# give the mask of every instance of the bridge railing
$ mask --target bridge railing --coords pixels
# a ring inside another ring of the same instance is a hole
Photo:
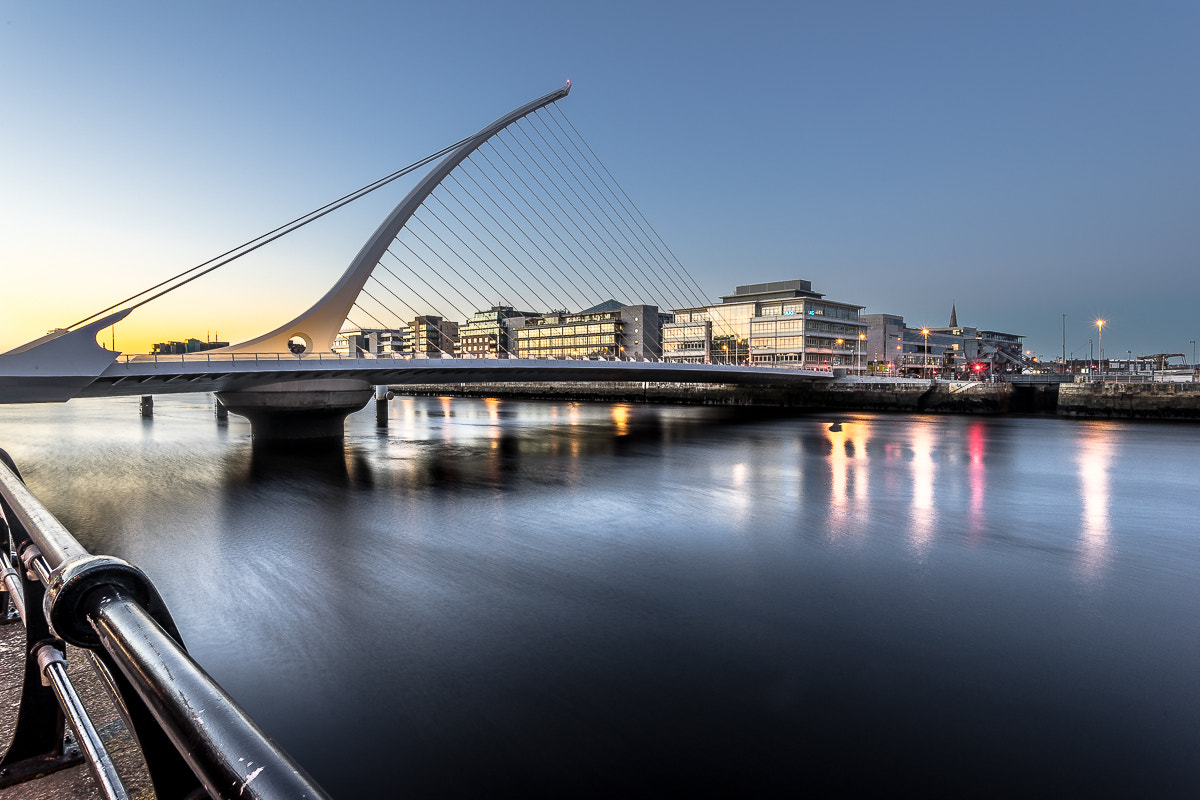
[[[159,364],[213,363],[224,364],[232,362],[273,364],[311,361],[332,362],[371,360],[394,361],[429,360],[504,360],[515,359],[539,361],[673,363],[690,363],[657,356],[583,356],[573,357],[538,354],[525,356],[506,356],[463,354],[453,355],[449,354],[417,355],[394,353],[368,354],[353,356],[334,352],[322,353],[232,353],[224,354],[201,351],[190,353],[164,354],[120,354],[116,359],[118,363],[133,364],[153,363]],[[721,367],[754,367],[784,370],[797,370],[831,372],[839,367],[828,363],[812,364],[798,362],[762,363],[730,363],[714,362],[706,366]]]
[[[326,794],[278,747],[188,654],[157,589],[142,571],[118,558],[90,555],[26,487],[8,454],[0,449],[0,530],[6,545],[0,549],[0,581],[24,623],[26,634],[24,683],[10,744],[0,762],[0,785],[14,783],[85,759],[105,798],[125,798],[129,795],[65,670],[66,643],[84,649],[140,747],[158,800],[327,798]],[[64,720],[70,724],[82,753],[72,753],[64,744]]]
[[[417,355],[394,353],[370,354],[354,356],[337,353],[232,353],[224,354],[202,351],[189,353],[120,354],[116,360],[123,363],[151,363],[226,362],[280,363],[285,362],[363,360],[421,360],[425,359],[486,360],[505,359],[510,358],[491,355],[485,356],[466,354],[453,355],[449,354]],[[541,355],[524,357],[533,360],[609,361],[656,362],[664,360],[654,357],[623,356],[601,357],[578,357],[572,358]]]

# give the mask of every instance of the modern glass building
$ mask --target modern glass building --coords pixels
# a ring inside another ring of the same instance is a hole
[[[765,366],[786,366],[821,369],[843,367],[852,373],[865,370],[866,326],[858,318],[863,306],[826,299],[823,294],[812,291],[810,280],[792,280],[737,286],[733,295],[723,296],[720,304],[674,310],[675,323],[664,326],[663,339],[664,359],[696,363],[740,363]]]
[[[525,320],[540,316],[531,312],[516,311],[512,306],[495,306],[487,311],[476,312],[469,321],[460,324],[458,329],[459,337],[458,341],[459,353],[464,356],[475,357],[509,358],[516,355],[516,343],[512,323],[514,319]]]
[[[521,358],[551,358],[574,359],[599,358],[660,358],[662,351],[662,325],[671,318],[659,312],[656,306],[637,305],[629,306],[611,300],[580,312],[551,312],[534,319],[527,319],[523,327],[514,329],[517,350]]]

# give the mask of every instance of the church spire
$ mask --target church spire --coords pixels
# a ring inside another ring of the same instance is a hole
[[[954,303],[952,303],[952,311],[950,317],[949,327],[954,328],[958,327],[956,312],[956,308]]]

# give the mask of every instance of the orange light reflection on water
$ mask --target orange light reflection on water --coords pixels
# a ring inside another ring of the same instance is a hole
[[[621,436],[626,435],[629,430],[628,420],[629,416],[629,406],[625,405],[614,405],[612,408],[612,418],[615,424],[615,431],[616,435]]]
[[[855,522],[855,512],[868,506],[870,489],[868,446],[871,426],[868,420],[853,420],[841,423],[836,430],[832,427],[827,430],[830,447],[828,462],[830,473],[830,534],[833,539],[838,539],[861,532],[864,528]]]

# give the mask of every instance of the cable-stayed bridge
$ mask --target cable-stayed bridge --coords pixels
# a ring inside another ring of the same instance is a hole
[[[620,299],[664,310],[708,305],[702,291],[556,104],[569,94],[569,85],[523,105],[468,138],[204,264],[198,265],[77,323],[0,355],[0,402],[59,402],[81,397],[212,391],[237,414],[251,395],[261,414],[281,403],[293,415],[322,405],[365,404],[373,384],[516,382],[635,381],[698,383],[785,384],[830,378],[830,372],[716,364],[667,363],[658,352],[641,350],[630,359],[619,348],[601,346],[583,332],[568,356],[531,359],[500,349],[490,358],[464,358],[428,350],[405,357],[340,357],[332,348],[343,328],[397,329],[415,318],[469,319],[473,310],[500,304],[529,311],[583,309]],[[141,307],[395,180],[438,161],[378,227],[334,285],[304,313],[270,331],[240,343],[200,353],[170,356],[129,356],[97,345],[97,335]],[[721,333],[723,320],[713,319],[713,334]]]

